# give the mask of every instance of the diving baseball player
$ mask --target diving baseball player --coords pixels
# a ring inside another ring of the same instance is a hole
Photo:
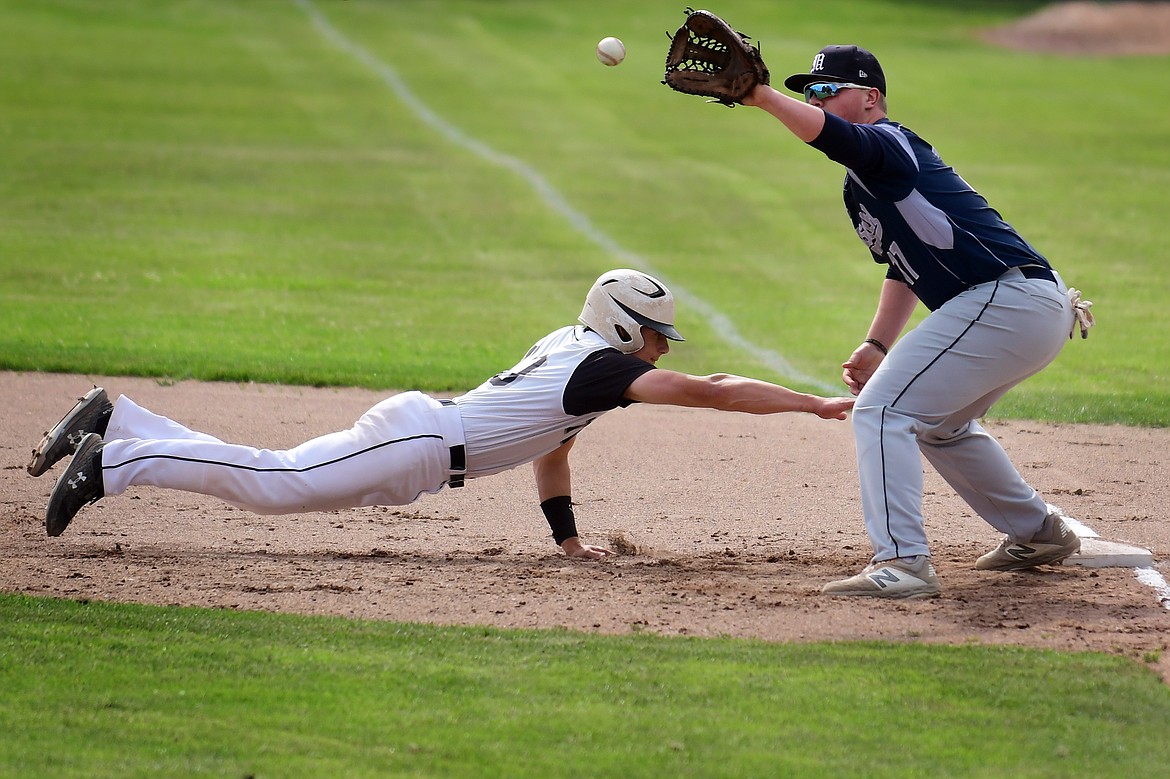
[[[1080,542],[1060,513],[1024,481],[998,442],[976,421],[1009,390],[1053,361],[1080,321],[1083,336],[1092,322],[1088,303],[1066,285],[1044,257],[1024,239],[917,134],[887,118],[886,77],[874,54],[856,46],[832,45],[816,54],[809,72],[789,76],[784,86],[805,97],[803,102],[760,84],[746,101],[777,117],[794,135],[845,167],[844,202],[855,231],[886,272],[877,309],[865,339],[843,365],[843,380],[858,398],[853,417],[864,520],[874,549],[871,564],[858,575],[825,585],[826,595],[896,597],[936,596],[941,590],[931,561],[922,508],[922,455],[982,519],[1006,535],[1001,545],[977,560],[978,569],[1006,571],[1059,562],[1078,551]],[[915,328],[898,340],[919,300],[932,312]]]
[[[697,376],[656,369],[657,360],[669,352],[669,341],[684,340],[674,326],[675,303],[672,293],[657,279],[635,270],[619,269],[601,275],[588,293],[578,325],[563,327],[539,340],[515,366],[454,400],[439,400],[419,392],[400,393],[373,406],[348,430],[327,434],[283,452],[229,443],[149,411],[123,395],[111,404],[104,389],[94,388],[37,445],[27,471],[37,477],[70,453],[75,454],[51,493],[45,522],[49,536],[59,536],[83,506],[135,486],[151,486],[211,495],[258,514],[275,514],[331,510],[360,506],[409,504],[420,496],[532,462],[540,504],[556,541],[568,556],[597,559],[611,552],[582,542],[575,526],[568,455],[582,429],[607,411],[639,402],[768,414],[801,410],[828,419],[845,419],[854,399],[809,396],[772,383],[724,374]]]

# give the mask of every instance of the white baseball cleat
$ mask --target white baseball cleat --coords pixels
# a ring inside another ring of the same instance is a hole
[[[921,555],[913,558],[901,558],[869,564],[861,573],[849,578],[828,583],[822,589],[822,594],[834,596],[873,597],[899,599],[937,597],[942,591],[929,556]]]
[[[979,558],[975,567],[979,570],[1012,571],[1027,569],[1046,564],[1057,564],[1079,551],[1081,546],[1080,539],[1064,521],[1064,516],[1058,508],[1051,506],[1039,533],[1028,541],[1012,541],[1006,537],[997,548]]]

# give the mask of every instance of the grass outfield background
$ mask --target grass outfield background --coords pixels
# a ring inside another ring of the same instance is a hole
[[[511,365],[537,336],[574,319],[589,283],[613,265],[642,265],[698,300],[678,315],[687,338],[668,366],[693,372],[729,370],[809,387],[838,387],[839,367],[868,325],[882,275],[850,230],[838,197],[841,171],[759,112],[708,105],[659,85],[668,31],[683,21],[678,2],[274,0],[0,0],[0,84],[0,368],[460,391]],[[770,646],[749,642],[482,631],[84,604],[0,596],[0,776],[623,775],[1154,776],[1166,766],[1166,745],[1150,735],[1170,716],[1170,694],[1151,672],[1123,658],[978,648]],[[1076,58],[999,50],[980,43],[975,31],[1022,16],[1042,3],[823,1],[813,6],[749,0],[712,8],[758,39],[777,79],[804,68],[824,43],[856,41],[878,52],[890,79],[891,113],[927,138],[1092,301],[1101,326],[1001,403],[997,415],[1054,420],[1170,425],[1162,230],[1170,173],[1162,80],[1166,59]],[[727,342],[705,317],[703,305],[725,316],[747,341],[782,356],[806,382]],[[598,65],[591,48],[605,34],[623,37],[630,55],[618,69]],[[396,78],[421,102],[400,100]]]
[[[246,2],[0,1],[6,26],[19,32],[0,51],[1,131],[0,368],[438,390],[462,390],[511,365],[537,336],[576,317],[585,288],[608,266],[644,266],[723,313],[747,341],[782,355],[806,381],[783,375],[724,340],[692,304],[678,314],[689,341],[670,358],[670,366],[693,372],[728,370],[839,392],[839,365],[865,333],[882,275],[852,233],[839,200],[840,168],[797,142],[763,112],[705,104],[659,85],[667,32],[684,17],[675,2],[546,3],[250,0]],[[757,0],[719,9],[758,38],[777,78],[804,68],[825,41],[858,40],[879,53],[889,75],[892,113],[927,138],[1096,305],[1100,327],[1001,403],[1002,416],[1159,425],[1170,423],[1166,300],[1170,278],[1162,269],[1160,230],[1170,176],[1160,80],[1133,76],[1164,59],[1080,58],[999,50],[980,43],[975,32],[1032,10],[1038,3],[828,2],[808,9]],[[313,23],[313,14],[395,74],[437,120],[478,146],[479,154],[428,124],[388,86],[383,73],[338,46]],[[619,68],[604,68],[593,58],[592,45],[606,33],[624,37],[630,55]],[[524,172],[536,173],[595,233],[585,235],[532,186]]]
[[[1170,694],[1146,669],[1121,657],[982,646],[775,643],[640,635],[602,636],[563,631],[507,631],[476,627],[441,627],[215,610],[125,606],[0,595],[1,775],[16,777],[470,777],[810,777],[1155,777],[1163,775],[1170,753],[1164,734]]]

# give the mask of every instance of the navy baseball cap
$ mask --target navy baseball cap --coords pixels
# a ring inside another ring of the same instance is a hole
[[[807,85],[820,82],[849,83],[878,88],[882,95],[886,94],[886,82],[884,73],[876,57],[866,49],[853,45],[830,45],[823,48],[814,58],[809,72],[790,76],[784,82],[785,87],[797,93],[802,93]]]

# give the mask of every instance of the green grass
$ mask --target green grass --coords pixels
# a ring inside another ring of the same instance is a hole
[[[645,265],[724,312],[748,340],[779,353],[823,386],[839,386],[839,367],[867,327],[882,275],[850,230],[839,201],[839,168],[795,141],[761,112],[707,105],[660,86],[665,33],[683,18],[675,2],[594,2],[586,19],[574,3],[528,2],[319,0],[312,6],[341,34],[391,68],[439,120],[500,157],[484,158],[437,131],[400,100],[375,69],[334,45],[293,0],[110,2],[0,0],[0,17],[20,32],[0,48],[0,135],[0,368],[436,390],[462,390],[505,368],[543,332],[575,319],[584,291],[600,271],[618,264]],[[1161,270],[1159,221],[1170,196],[1170,159],[1158,79],[1132,79],[1134,60],[1005,52],[980,43],[975,31],[1034,9],[1039,3],[911,3],[827,1],[809,9],[755,0],[727,10],[736,26],[755,33],[777,77],[806,68],[812,54],[827,40],[858,40],[880,53],[890,77],[892,113],[927,138],[1094,302],[1101,323],[1088,342],[1073,342],[1053,366],[1009,395],[995,414],[1040,419],[1170,425],[1166,299],[1170,277]],[[694,372],[727,370],[799,384],[727,346],[694,311],[678,314],[689,342],[670,357],[670,366]],[[542,199],[515,164],[533,170],[620,252],[600,247]],[[593,59],[592,45],[606,33],[622,36],[631,52],[622,67],[605,69]],[[1135,67],[1164,68],[1165,57]]]
[[[783,645],[734,639],[671,639],[640,634],[614,638],[573,633],[437,627],[195,609],[144,607],[0,596],[1,775],[29,777],[348,776],[548,777],[552,776],[869,777],[1119,777],[1160,775],[1170,756],[1159,726],[1170,718],[1170,692],[1152,673],[1122,658],[989,647],[898,646],[873,644]]]

